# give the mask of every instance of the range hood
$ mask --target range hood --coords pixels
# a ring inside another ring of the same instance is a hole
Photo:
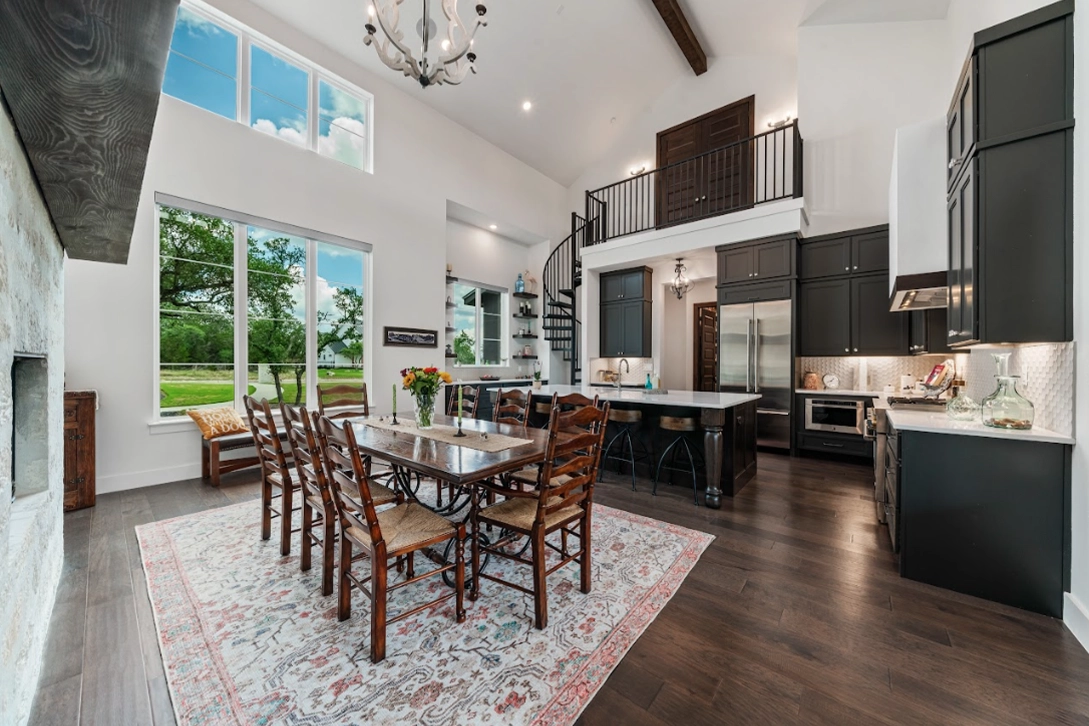
[[[944,116],[933,120],[897,129],[890,186],[890,310],[894,312],[948,307],[947,271],[948,265],[946,202],[946,120]]]

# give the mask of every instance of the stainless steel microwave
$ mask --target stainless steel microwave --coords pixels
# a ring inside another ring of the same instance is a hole
[[[840,399],[821,397],[810,397],[805,400],[805,430],[832,432],[864,436],[865,400]]]

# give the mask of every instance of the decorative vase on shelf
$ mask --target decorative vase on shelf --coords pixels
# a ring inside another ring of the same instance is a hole
[[[425,393],[421,393],[414,396],[415,416],[415,422],[418,429],[425,430],[433,428],[433,424],[436,400],[434,394]]]
[[[515,283],[515,293],[525,293],[525,284],[522,273],[519,273],[517,279]]]
[[[992,354],[996,364],[997,373],[995,377],[997,384],[995,391],[984,399],[981,404],[982,421],[987,426],[995,428],[1021,430],[1031,429],[1034,421],[1034,405],[1016,390],[1020,376],[1009,375],[1008,364],[1010,352]]]

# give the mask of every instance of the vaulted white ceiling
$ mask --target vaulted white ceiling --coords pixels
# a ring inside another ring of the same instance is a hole
[[[460,85],[423,88],[383,67],[372,48],[363,46],[366,0],[253,0],[256,4],[375,73],[388,74],[389,80],[430,106],[563,185],[570,185],[586,168],[602,157],[631,121],[675,81],[692,72],[649,0],[486,0],[488,25],[477,34],[478,73]],[[681,0],[684,8],[709,57],[796,54],[797,27],[805,18],[817,23],[846,21],[853,14],[899,20],[936,12],[934,5],[949,4],[944,0]],[[472,2],[460,0],[460,12],[472,14]],[[534,103],[531,112],[521,110],[526,99]]]

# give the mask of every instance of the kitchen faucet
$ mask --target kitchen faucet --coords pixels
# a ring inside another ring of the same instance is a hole
[[[630,373],[630,364],[626,358],[622,358],[618,366],[618,372],[615,383],[618,390],[622,388],[621,381],[621,375],[625,370]]]

